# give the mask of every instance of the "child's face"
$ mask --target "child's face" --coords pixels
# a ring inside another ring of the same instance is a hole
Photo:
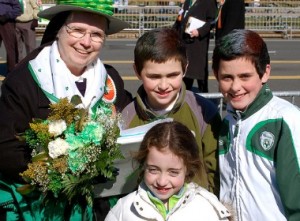
[[[263,85],[268,80],[270,73],[270,65],[267,65],[266,71],[261,79],[257,72],[253,63],[249,60],[243,58],[239,58],[234,60],[228,61],[221,60],[219,69],[218,73],[215,73],[216,78],[218,79],[220,91],[221,91],[227,101],[231,104],[234,109],[243,111],[247,108],[249,104],[253,102]]]
[[[174,59],[170,59],[164,63],[157,63],[150,61],[145,62],[144,66],[140,74],[136,73],[138,78],[143,81],[143,86],[147,94],[147,101],[151,108],[157,110],[161,110],[167,108],[176,98],[182,86],[182,81],[184,74],[182,69],[181,62]]]
[[[173,154],[168,148],[164,148],[163,152],[159,151],[154,147],[150,147],[148,155],[145,164],[144,181],[147,186],[155,196],[161,200],[162,202],[167,203],[169,198],[173,195],[178,193],[184,184],[185,180],[186,172],[186,168],[182,159]]]

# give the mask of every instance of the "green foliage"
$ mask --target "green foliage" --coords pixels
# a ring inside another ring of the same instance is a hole
[[[20,193],[29,193],[34,189],[40,190],[45,196],[45,201],[47,201],[52,197],[58,200],[63,199],[71,203],[79,199],[85,199],[87,204],[92,205],[93,199],[93,181],[96,176],[101,175],[108,179],[113,179],[115,175],[114,161],[123,157],[117,141],[120,131],[118,127],[119,115],[115,114],[111,105],[101,103],[95,114],[90,117],[88,109],[80,108],[77,105],[81,103],[80,97],[74,96],[69,103],[68,99],[61,99],[58,103],[50,105],[50,115],[46,120],[34,119],[29,128],[24,134],[18,137],[25,140],[32,150],[32,162],[28,164],[28,169],[20,174],[29,185],[20,188]]]

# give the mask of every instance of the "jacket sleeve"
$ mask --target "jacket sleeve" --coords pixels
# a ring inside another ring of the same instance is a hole
[[[122,78],[120,76],[116,69],[109,65],[105,64],[105,67],[109,76],[111,77],[114,82],[116,87],[117,97],[115,104],[117,111],[120,112],[133,100],[131,93],[124,89],[124,82]]]
[[[197,140],[200,150],[200,152],[204,167],[202,173],[202,180],[205,180],[205,182],[199,182],[200,185],[216,195],[219,196],[220,177],[219,173],[218,158],[218,136],[222,121],[216,104],[215,104],[210,100],[198,94],[192,94],[196,100],[193,102],[189,102],[192,109],[196,115],[199,127],[199,143]],[[193,103],[197,104],[194,107]],[[198,180],[195,181],[198,183]]]
[[[217,149],[218,143],[218,135],[220,126],[222,121],[220,116],[217,112],[208,122],[207,126],[202,138],[203,148],[203,155],[208,175],[209,188],[208,190],[218,196],[219,196],[220,182],[219,174],[218,157],[218,153]]]
[[[16,18],[17,17],[22,14],[21,6],[18,0],[11,0],[10,2],[11,6],[11,10],[7,11],[7,14],[6,14],[8,18],[8,19],[15,20]]]
[[[112,208],[111,209],[105,219],[105,221],[122,221],[122,215],[123,211],[122,211],[123,206],[123,202],[122,198],[120,198],[115,206]],[[127,212],[129,212],[128,210]]]
[[[112,211],[109,211],[108,215],[106,216],[105,221],[118,221],[118,218],[116,217],[116,213],[115,215]]]
[[[33,118],[45,118],[49,112],[49,101],[45,96],[42,91],[38,88],[26,67],[28,67],[24,58],[23,63],[25,64],[18,67],[6,77],[1,87],[2,91],[0,101],[0,173],[7,177],[11,178],[15,182],[24,182],[19,173],[27,169],[27,165],[31,158],[31,151],[25,143],[16,138],[16,135],[24,132],[29,126],[29,122],[31,122]]]
[[[13,178],[17,182],[22,182],[21,178],[19,175],[19,173],[25,170],[26,166],[30,159],[30,152],[28,147],[26,147],[25,143],[20,141],[16,138],[16,135],[25,131],[29,124],[29,119],[30,119],[27,106],[25,101],[19,93],[21,90],[17,86],[13,85],[9,79],[2,86],[2,94],[0,102],[0,153],[0,172],[7,177]]]
[[[285,209],[287,220],[292,221],[300,220],[300,193],[299,189],[300,183],[300,129],[299,125],[300,119],[300,111],[296,109],[292,112],[289,111],[288,116],[283,120],[280,134],[280,138],[277,145],[277,152],[275,157],[276,169],[276,176],[279,189],[280,195],[283,205]]]
[[[38,19],[38,15],[36,14],[38,14],[40,10],[36,0],[30,0],[30,3],[33,10],[33,15],[32,15],[34,19]]]
[[[196,96],[199,107],[202,111],[202,112],[198,114],[204,115],[203,116],[204,123],[201,130],[202,139],[202,148],[204,163],[208,178],[208,190],[218,196],[219,196],[220,182],[219,168],[218,161],[218,138],[220,129],[222,122],[217,106],[211,101],[199,95]]]

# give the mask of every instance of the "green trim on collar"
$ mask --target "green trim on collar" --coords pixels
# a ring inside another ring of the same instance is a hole
[[[101,102],[103,102],[101,98],[93,105],[93,107],[91,109],[93,113],[96,113],[97,109],[97,108],[101,106]]]
[[[43,89],[42,88],[40,83],[35,73],[30,64],[29,62],[28,64],[28,68],[33,78],[36,83],[46,96],[47,98],[55,103],[57,103],[59,100],[59,98],[58,98],[54,95],[48,92]],[[95,113],[97,109],[100,105],[102,101],[102,98],[100,98],[93,106],[91,109],[93,113]]]
[[[169,199],[169,210],[166,208],[163,202],[151,193],[149,189],[148,188],[147,194],[152,203],[153,203],[158,210],[161,215],[162,215],[165,220],[166,218],[168,213],[174,208],[177,203],[181,198],[186,191],[187,187],[187,184],[184,184],[184,185],[181,189],[177,195],[172,195]]]
[[[273,96],[272,92],[267,84],[264,84],[263,86],[252,103],[248,106],[246,110],[242,112],[240,110],[239,112],[241,116],[241,119],[244,120],[251,116],[258,111],[264,106],[271,100]],[[234,112],[238,112],[238,110],[237,110]]]
[[[36,76],[36,75],[30,64],[31,63],[28,63],[28,67],[31,74],[34,80],[44,93],[49,100],[51,100],[56,103],[59,101],[59,98],[58,98],[52,94],[46,91],[41,88],[41,85],[37,77]]]
[[[185,84],[182,84],[182,86],[179,92],[179,95],[172,109],[168,112],[162,115],[159,115],[151,110],[150,108],[146,106],[146,102],[145,101],[147,98],[147,94],[145,90],[143,85],[142,85],[138,88],[137,93],[135,100],[136,103],[137,101],[137,109],[136,111],[139,116],[144,120],[154,119],[152,120],[164,119],[168,117],[169,117],[169,115],[177,112],[180,108],[185,99],[186,93],[186,89]]]

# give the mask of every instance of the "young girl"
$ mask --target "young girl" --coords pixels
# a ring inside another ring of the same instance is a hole
[[[229,220],[231,215],[223,204],[218,201],[217,197],[203,188],[190,181],[196,176],[199,176],[198,172],[203,163],[200,161],[197,143],[193,134],[188,128],[179,122],[173,121],[158,124],[150,129],[146,134],[141,144],[139,151],[135,154],[134,158],[139,164],[141,170],[142,180],[137,190],[118,200],[117,204],[111,209],[105,220],[108,221],[118,220],[122,221],[153,220],[161,221],[166,220],[172,221],[179,220],[177,221],[187,220],[191,221],[196,220],[214,221],[221,220]]]

